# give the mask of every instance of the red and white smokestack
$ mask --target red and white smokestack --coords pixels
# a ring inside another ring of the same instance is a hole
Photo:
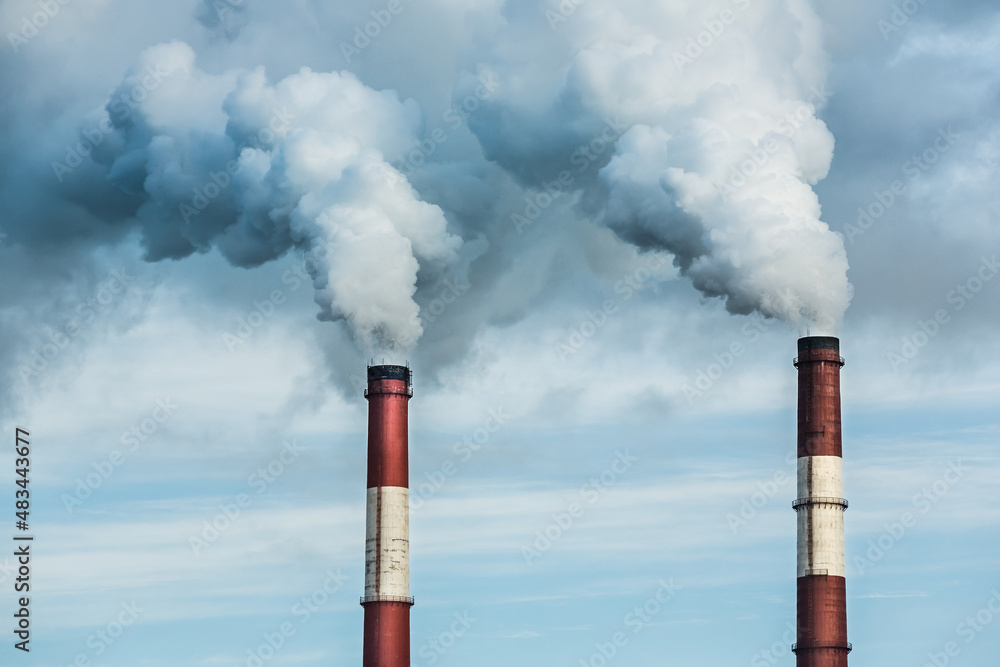
[[[844,364],[837,337],[816,337],[799,338],[796,365],[798,372],[798,499],[792,504],[797,513],[798,530],[797,587],[797,642],[794,648],[797,667],[846,667],[851,646],[847,640],[846,591],[846,565],[844,535],[844,513],[848,505],[843,495],[840,372]]]
[[[365,576],[365,594],[361,601],[364,611],[363,667],[410,667],[410,608],[413,604],[409,585],[408,431],[408,402],[412,395],[411,371],[406,367],[394,365],[368,366],[368,387],[364,394],[369,403],[366,559]]]

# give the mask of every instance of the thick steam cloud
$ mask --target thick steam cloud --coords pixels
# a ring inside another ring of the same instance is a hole
[[[410,147],[422,128],[421,113],[413,101],[401,101],[394,92],[369,89],[349,73],[320,73],[305,69],[271,85],[262,69],[209,74],[196,67],[194,51],[184,43],[175,42],[147,49],[95,120],[114,129],[91,157],[105,168],[108,180],[141,202],[137,214],[148,259],[179,258],[215,247],[234,265],[252,267],[277,258],[293,247],[306,253],[321,319],[345,319],[364,349],[410,349],[423,332],[414,300],[418,278],[433,278],[458,259],[462,239],[449,233],[442,209],[422,201],[406,179],[387,162]],[[142,89],[141,101],[122,106],[121,99],[134,100]]]
[[[852,297],[843,240],[822,221],[819,199],[811,187],[827,175],[833,156],[834,138],[815,112],[825,101],[825,62],[819,21],[806,0],[734,0],[716,8],[679,1],[657,3],[594,1],[577,5],[542,2],[529,12],[525,2],[509,7],[492,66],[506,77],[499,96],[491,101],[483,121],[471,124],[487,155],[526,185],[539,188],[582,153],[593,158],[593,165],[583,161],[575,182],[585,187],[580,209],[602,219],[619,237],[644,249],[665,249],[674,254],[677,266],[705,296],[724,298],[729,312],[747,314],[756,311],[812,333],[834,333]],[[553,76],[533,65],[549,47],[533,32],[545,29],[570,57],[566,67]],[[611,143],[603,130],[608,125],[628,128]],[[538,16],[546,16],[550,25],[538,29]]]
[[[136,228],[150,262],[215,250],[237,267],[255,267],[295,250],[307,256],[321,319],[344,320],[365,351],[411,349],[423,333],[418,302],[428,301],[429,287],[456,268],[463,272],[492,232],[528,193],[509,185],[548,192],[552,183],[572,183],[575,217],[599,222],[642,250],[669,251],[680,270],[703,295],[722,298],[731,313],[759,312],[814,334],[835,332],[852,297],[843,242],[823,221],[814,185],[826,176],[833,156],[834,139],[817,114],[827,97],[820,23],[806,0],[731,0],[713,8],[685,2],[515,0],[475,8],[476,48],[461,56],[467,71],[450,83],[447,73],[423,102],[430,110],[448,86],[456,106],[470,100],[469,83],[489,71],[490,87],[458,125],[433,123],[442,139],[429,140],[417,102],[367,87],[352,73],[303,70],[272,83],[262,69],[204,70],[186,43],[161,44],[145,51],[99,110],[80,125],[80,139],[94,146],[86,166],[54,166],[64,207],[11,227],[17,242],[44,244],[51,238],[115,242]],[[197,2],[201,24],[239,43],[254,32],[246,2]],[[475,269],[483,286],[505,265],[501,250]],[[423,165],[400,159],[429,142],[435,151]],[[507,173],[483,165],[479,152],[464,134],[466,121],[485,158]],[[56,210],[49,192],[34,195],[39,210]],[[545,214],[565,215],[568,207],[558,205]],[[511,199],[494,208],[501,193]]]
[[[249,22],[248,4],[250,0],[202,0],[195,10],[195,17],[201,25],[218,36],[230,41],[234,40],[246,26]]]

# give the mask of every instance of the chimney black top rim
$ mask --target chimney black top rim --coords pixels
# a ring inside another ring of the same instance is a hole
[[[806,336],[798,339],[798,350],[800,353],[812,350],[819,350],[824,349],[833,350],[839,352],[840,348],[840,338],[832,336]]]
[[[412,381],[412,373],[408,366],[388,364],[383,364],[379,365],[368,365],[367,370],[368,382],[382,380],[398,380],[407,382],[409,385]]]

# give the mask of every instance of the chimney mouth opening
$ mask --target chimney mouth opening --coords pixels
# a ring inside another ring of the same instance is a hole
[[[405,381],[408,386],[412,385],[412,372],[407,366],[395,365],[378,365],[376,366],[368,366],[367,371],[367,375],[369,383],[374,381],[387,380]]]
[[[840,349],[840,341],[838,337],[824,336],[811,336],[798,339],[798,351],[800,355],[804,352],[812,350],[833,350],[839,353]]]

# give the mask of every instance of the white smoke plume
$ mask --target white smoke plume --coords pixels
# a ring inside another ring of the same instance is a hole
[[[229,41],[236,39],[249,22],[248,7],[249,0],[202,0],[195,10],[195,17],[201,25],[214,34]]]
[[[825,101],[825,57],[819,20],[806,0],[734,0],[713,6],[676,0],[657,2],[588,0],[584,3],[550,1],[509,3],[490,65],[504,76],[501,92],[472,126],[488,156],[528,186],[537,187],[564,169],[574,170],[575,182],[585,188],[582,210],[599,217],[623,239],[645,249],[665,249],[675,254],[675,263],[704,295],[724,298],[729,312],[746,314],[756,311],[813,334],[836,332],[852,297],[843,240],[822,221],[818,197],[811,187],[827,175],[833,156],[834,138],[815,113]],[[553,73],[540,70],[534,63],[559,52],[567,54],[567,66]],[[623,127],[622,134],[608,134],[608,127]]]
[[[147,49],[101,112],[96,124],[113,127],[112,136],[95,151],[92,159],[105,166],[108,179],[142,202],[138,212],[148,259],[178,258],[215,247],[236,266],[254,266],[279,257],[294,246],[306,254],[322,319],[345,319],[364,350],[410,350],[423,332],[413,298],[419,277],[435,277],[458,258],[462,240],[449,232],[442,209],[421,200],[406,179],[387,162],[411,146],[422,130],[421,113],[413,101],[401,101],[394,92],[369,89],[350,73],[320,73],[305,69],[271,85],[262,69],[210,74],[198,68],[191,47],[175,41]]]

